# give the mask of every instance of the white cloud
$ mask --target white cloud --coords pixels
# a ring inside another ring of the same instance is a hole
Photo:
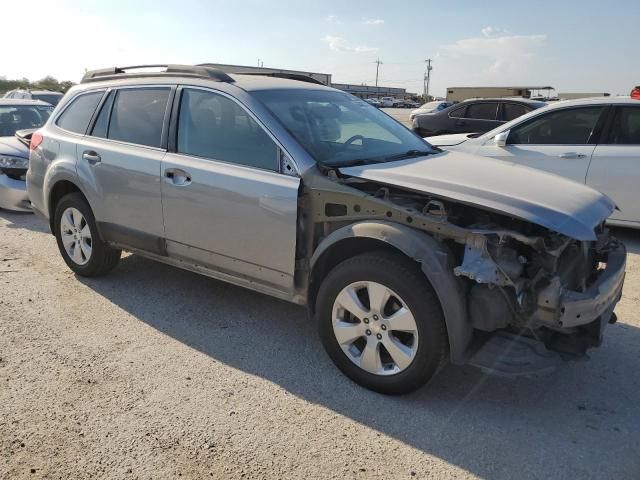
[[[345,53],[369,53],[376,52],[380,49],[374,47],[370,47],[361,45],[352,45],[343,38],[338,36],[326,35],[323,39],[324,42],[328,44],[329,48],[335,51]]]
[[[331,14],[327,16],[325,20],[329,23],[336,24],[340,24],[342,23],[338,17],[337,15]]]
[[[514,35],[504,30],[488,26],[482,29],[482,36],[462,39],[450,44],[442,46],[440,54],[444,57],[472,59],[476,61],[482,60],[485,65],[483,73],[490,77],[500,78],[508,74],[513,75],[523,72],[530,60],[535,57],[538,49],[545,44],[547,38],[546,34],[523,35]]]
[[[365,25],[379,25],[384,24],[384,20],[382,19],[365,19],[362,23]]]
[[[484,37],[493,37],[503,35],[508,35],[511,33],[506,30],[503,29],[490,26],[485,26],[481,31]]]

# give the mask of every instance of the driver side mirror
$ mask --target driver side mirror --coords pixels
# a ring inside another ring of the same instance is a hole
[[[499,147],[504,147],[507,145],[507,141],[510,131],[508,130],[497,134],[494,138],[494,144]]]

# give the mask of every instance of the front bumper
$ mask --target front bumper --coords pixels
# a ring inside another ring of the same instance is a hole
[[[2,173],[0,173],[0,208],[16,211],[27,212],[31,212],[31,203],[30,203],[26,188],[26,182],[22,180],[17,180]]]
[[[623,243],[618,242],[614,250],[609,252],[606,267],[595,282],[586,292],[565,291],[562,296],[559,322],[562,327],[569,328],[588,324],[599,319],[604,328],[611,317],[616,304],[620,300],[625,278],[626,258],[626,249]]]

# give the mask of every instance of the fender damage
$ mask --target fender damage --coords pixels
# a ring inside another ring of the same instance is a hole
[[[613,310],[620,297],[623,284],[626,256],[625,248],[604,227],[604,221],[615,207],[609,199],[591,190],[580,192],[578,200],[566,204],[558,196],[537,206],[532,198],[509,199],[515,195],[508,191],[494,192],[483,200],[481,191],[490,189],[478,181],[473,187],[476,197],[461,195],[456,186],[437,189],[448,182],[441,177],[437,181],[404,173],[395,176],[383,168],[374,175],[366,172],[372,167],[357,167],[305,175],[302,199],[308,216],[304,219],[302,256],[310,259],[307,269],[312,269],[321,253],[340,239],[349,236],[368,236],[389,243],[420,263],[425,274],[435,288],[442,305],[450,340],[452,363],[464,363],[475,332],[515,331],[543,342],[548,348],[570,354],[583,355],[587,348],[599,345],[604,327],[610,321],[615,321]],[[411,245],[417,238],[424,246],[422,250]],[[411,241],[399,240],[400,236],[413,237]],[[397,178],[406,175],[406,185]],[[419,237],[411,236],[408,231],[420,233]],[[406,162],[393,162],[391,168]],[[551,205],[555,200],[562,208]]]

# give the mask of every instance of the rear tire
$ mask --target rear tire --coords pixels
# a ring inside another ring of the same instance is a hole
[[[446,358],[448,346],[445,324],[440,304],[434,291],[417,264],[401,254],[384,251],[377,251],[356,256],[346,260],[331,270],[321,285],[316,302],[316,312],[320,337],[328,354],[337,367],[349,378],[364,387],[380,393],[393,395],[411,392],[426,384],[434,375]],[[402,324],[394,323],[402,317]],[[376,298],[387,298],[376,303]],[[379,309],[375,304],[383,305]]]
[[[61,254],[65,262],[73,272],[81,276],[88,277],[102,276],[112,270],[117,264],[121,255],[121,250],[113,249],[100,238],[94,216],[90,207],[86,200],[80,193],[75,192],[65,195],[56,206],[54,223],[56,240]]]

